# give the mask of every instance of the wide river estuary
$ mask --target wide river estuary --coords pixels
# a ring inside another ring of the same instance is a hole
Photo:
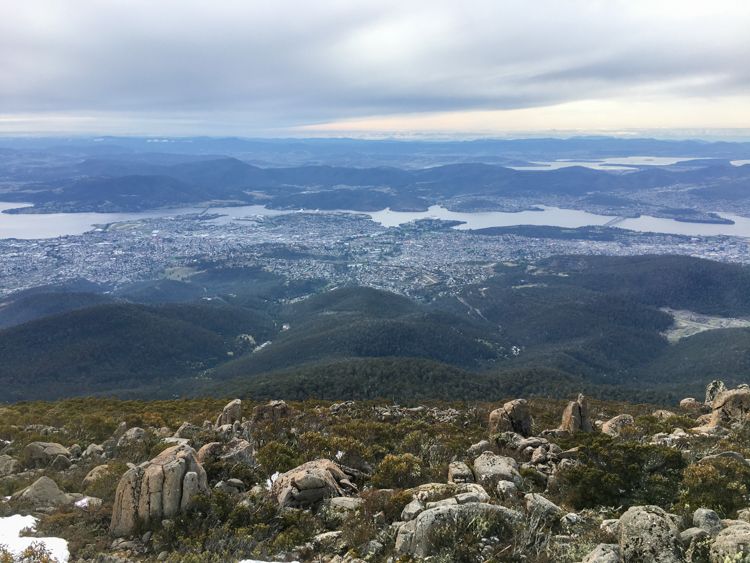
[[[385,227],[395,226],[421,218],[435,218],[466,222],[456,228],[461,230],[500,226],[527,225],[545,225],[572,228],[592,225],[601,226],[611,221],[615,217],[592,214],[584,211],[541,206],[542,211],[525,211],[516,213],[490,212],[471,213],[453,212],[439,206],[433,206],[424,212],[396,212],[388,209],[365,213]],[[92,230],[94,225],[159,217],[168,217],[203,212],[203,208],[180,208],[155,210],[135,213],[105,213],[17,214],[0,213],[0,239],[41,239],[80,234]],[[735,225],[690,223],[679,222],[671,219],[643,216],[636,219],[626,219],[617,223],[616,227],[637,231],[699,236],[725,235],[750,237],[750,218],[723,213],[718,215],[735,221]],[[243,206],[241,207],[211,208],[209,212],[227,216],[212,220],[217,223],[225,223],[237,218],[259,215],[270,216],[293,212],[267,209],[261,206]],[[17,203],[0,203],[0,211],[21,206]]]

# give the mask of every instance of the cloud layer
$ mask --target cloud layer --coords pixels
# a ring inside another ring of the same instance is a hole
[[[686,112],[728,100],[728,107],[750,101],[750,4],[743,1],[708,2],[582,1],[440,1],[293,1],[114,0],[106,2],[78,0],[11,0],[0,4],[0,111],[8,129],[14,123],[81,123],[87,119],[120,127],[129,122],[179,122],[195,129],[226,123],[256,131],[345,122],[390,122],[404,115],[459,115],[480,112],[514,112],[532,116],[535,109],[593,102],[618,107],[686,106]],[[727,118],[718,118],[715,126],[726,127]],[[628,127],[626,111],[619,127]]]

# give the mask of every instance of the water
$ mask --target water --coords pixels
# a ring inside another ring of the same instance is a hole
[[[683,158],[663,157],[634,156],[630,157],[624,157],[584,160],[579,160],[563,159],[552,161],[533,161],[538,166],[516,167],[508,166],[517,170],[552,170],[574,166],[579,166],[601,170],[635,170],[635,166],[645,165],[662,166],[669,166],[681,162],[692,160],[701,160],[701,157],[693,158],[687,157]],[[744,163],[749,161],[736,161],[731,163],[737,165],[736,162]]]
[[[603,226],[615,217],[592,214],[584,211],[541,206],[542,211],[525,211],[517,213],[491,212],[470,213],[453,212],[439,206],[433,206],[424,212],[396,212],[389,209],[367,213],[376,222],[385,227],[397,226],[417,219],[430,218],[466,222],[456,228],[460,230],[502,226],[525,225],[544,225],[571,228],[586,226]],[[85,213],[14,215],[0,214],[0,238],[36,239],[53,238],[60,236],[81,234],[92,229],[93,225],[158,217],[166,217],[203,212],[203,208],[180,208],[136,213]],[[697,236],[728,235],[750,237],[750,219],[725,213],[718,213],[723,217],[734,220],[735,225],[725,225],[678,222],[672,219],[645,216],[635,219],[626,219],[618,223],[617,227],[638,231]],[[239,207],[211,208],[209,212],[227,215],[210,221],[216,224],[226,224],[234,219],[256,215],[273,216],[292,212],[288,211],[271,210],[256,205]],[[0,210],[20,206],[16,204],[0,203]]]

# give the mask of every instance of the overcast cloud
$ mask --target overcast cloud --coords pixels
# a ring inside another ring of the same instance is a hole
[[[336,123],[397,123],[402,116],[414,123],[420,114],[434,115],[436,120],[465,114],[530,116],[555,114],[549,108],[583,107],[582,123],[597,113],[583,117],[587,102],[624,112],[614,127],[629,127],[627,108],[685,107],[686,126],[696,126],[696,108],[709,107],[702,126],[750,127],[750,109],[740,114],[735,108],[750,107],[750,3],[743,1],[507,1],[291,1],[95,0],[6,0],[0,3],[0,130],[99,127],[102,132],[126,131],[131,123],[154,123],[156,129],[181,122],[186,133],[253,133]],[[523,116],[511,122],[524,128]]]

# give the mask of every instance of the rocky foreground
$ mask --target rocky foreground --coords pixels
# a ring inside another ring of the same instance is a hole
[[[229,402],[214,420],[199,424],[185,422],[175,429],[146,423],[175,419],[155,412],[124,415],[111,436],[99,443],[90,439],[117,421],[98,419],[98,428],[85,426],[86,417],[60,414],[62,403],[50,403],[45,418],[56,417],[60,426],[18,425],[31,415],[32,403],[0,410],[0,432],[9,439],[0,446],[0,482],[8,495],[0,514],[31,513],[40,518],[37,534],[64,536],[70,543],[73,562],[171,561],[236,561],[247,558],[352,563],[359,561],[561,561],[593,563],[750,561],[750,449],[750,386],[728,391],[720,381],[710,384],[704,401],[686,398],[677,410],[591,401],[582,396],[565,404],[517,399],[490,410],[481,405],[399,407],[382,403],[286,403],[280,400],[247,408],[239,399]]]

